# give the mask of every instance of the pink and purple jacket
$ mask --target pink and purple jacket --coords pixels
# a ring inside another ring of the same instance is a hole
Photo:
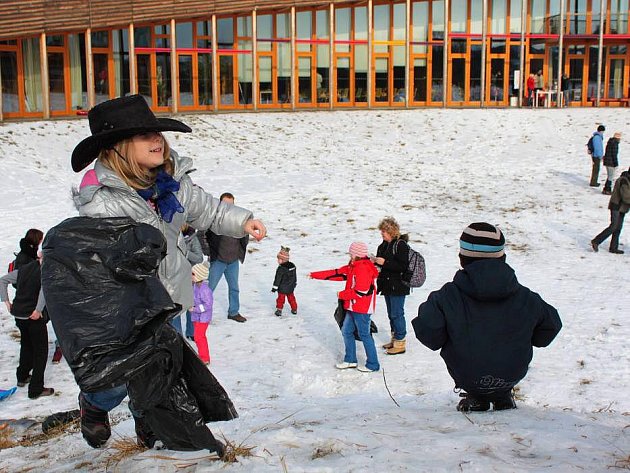
[[[213,298],[213,294],[206,281],[202,281],[201,283],[193,283],[193,288],[194,306],[190,309],[191,321],[193,322],[210,323],[212,319]]]

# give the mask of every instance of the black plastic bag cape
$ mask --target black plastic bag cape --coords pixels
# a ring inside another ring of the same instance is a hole
[[[338,299],[338,303],[333,315],[335,320],[341,330],[346,315],[346,311],[343,306],[345,301]],[[374,333],[378,333],[378,329],[373,320],[370,320],[370,334]],[[358,333],[358,331],[355,327],[354,336],[355,340],[359,341],[361,340]]]
[[[166,243],[160,231],[147,224],[138,223],[129,218],[99,218],[77,217],[65,220],[48,232],[43,243],[42,285],[48,311],[64,355],[82,392],[95,392],[126,384],[133,413],[140,415],[168,449],[180,450],[215,449],[215,440],[205,422],[235,419],[238,415],[226,392],[195,353],[168,322],[181,311],[181,306],[173,302],[157,275],[157,269],[166,252]]]

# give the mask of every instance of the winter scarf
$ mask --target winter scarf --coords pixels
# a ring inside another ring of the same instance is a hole
[[[141,189],[136,192],[147,201],[151,200],[154,201],[161,216],[166,222],[171,223],[174,213],[184,213],[184,208],[173,193],[179,191],[180,183],[174,180],[172,176],[163,170],[160,170],[157,175],[155,183],[153,186],[147,189]]]

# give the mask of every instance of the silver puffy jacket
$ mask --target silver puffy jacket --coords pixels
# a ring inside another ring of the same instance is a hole
[[[99,185],[88,185],[80,189],[74,197],[80,215],[99,218],[108,217],[130,217],[139,222],[149,224],[159,229],[167,240],[167,254],[158,269],[159,278],[175,302],[181,304],[185,310],[193,305],[191,274],[191,266],[186,258],[186,246],[180,229],[184,221],[197,230],[211,228],[214,233],[239,238],[246,236],[242,226],[249,219],[253,218],[253,214],[248,210],[229,204],[222,203],[193,183],[188,174],[192,169],[192,160],[172,152],[174,164],[174,179],[180,183],[180,189],[175,195],[185,210],[183,213],[175,213],[171,223],[165,222],[136,191],[121,180],[115,173],[104,166],[97,159],[94,168]]]

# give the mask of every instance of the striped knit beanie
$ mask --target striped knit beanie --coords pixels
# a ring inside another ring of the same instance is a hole
[[[350,245],[348,253],[353,257],[358,258],[363,258],[367,257],[368,253],[368,247],[366,243],[360,242],[354,242]]]
[[[203,263],[199,263],[192,266],[192,273],[194,277],[195,281],[200,282],[205,280],[208,279],[209,271],[208,265]]]
[[[281,248],[277,255],[277,259],[281,260],[281,261],[285,262],[289,261],[290,257],[290,248],[288,247],[281,246]]]
[[[505,239],[501,231],[493,225],[483,222],[477,222],[471,224],[465,228],[460,238],[460,259],[462,266],[481,259],[494,259],[503,258],[505,255],[504,249]]]

